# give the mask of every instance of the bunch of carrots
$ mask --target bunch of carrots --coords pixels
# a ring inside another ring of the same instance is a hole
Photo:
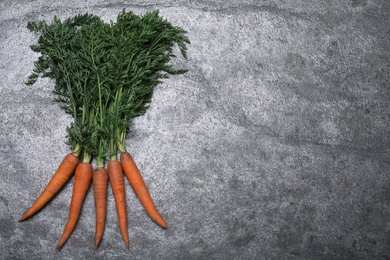
[[[99,245],[104,231],[106,216],[107,186],[110,182],[114,196],[120,231],[126,246],[129,247],[126,206],[124,174],[150,217],[162,228],[167,228],[167,224],[156,208],[134,160],[126,150],[126,137],[130,129],[131,119],[144,114],[148,107],[155,87],[170,74],[181,74],[187,70],[175,69],[169,63],[174,56],[175,43],[186,59],[186,44],[190,43],[185,30],[172,24],[159,16],[158,11],[152,11],[140,16],[124,10],[119,13],[116,21],[107,23],[97,16],[90,14],[80,14],[62,21],[56,17],[50,25],[46,21],[28,22],[28,29],[39,36],[38,44],[31,45],[31,50],[41,54],[34,63],[34,69],[26,84],[32,85],[40,78],[53,78],[55,99],[66,112],[72,116],[73,120],[67,128],[68,143],[74,150],[65,157],[45,189],[28,210],[21,217],[20,222],[30,218],[52,199],[74,174],[75,178],[68,220],[57,246],[61,248],[70,236],[76,225],[86,193],[92,183],[94,195],[96,218],[95,247]],[[95,157],[97,167],[93,169],[91,162]]]

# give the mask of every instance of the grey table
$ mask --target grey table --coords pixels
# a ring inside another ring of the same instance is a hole
[[[2,0],[0,7],[0,259],[386,259],[390,254],[390,152],[389,147],[390,81],[390,2],[385,0],[311,1],[213,1],[174,0],[168,1],[52,1]],[[112,21],[123,8],[141,14],[158,8],[162,16],[187,30],[192,43],[189,47],[188,62],[178,57],[175,64],[189,68],[189,73],[172,77],[157,87],[150,109],[145,116],[136,119],[126,145],[139,166],[157,206],[168,222],[168,230],[163,230],[150,220],[128,184],[126,188],[130,249],[126,249],[119,233],[113,197],[109,190],[107,225],[100,247],[95,251],[93,243],[95,221],[92,191],[88,192],[76,230],[60,252],[55,249],[67,218],[73,180],[39,214],[21,224],[17,222],[23,212],[38,196],[69,149],[65,144],[66,127],[71,120],[53,101],[52,82],[43,80],[33,87],[23,85],[37,56],[28,48],[37,38],[26,29],[27,21],[50,20],[56,15],[62,20],[79,12],[90,12]]]

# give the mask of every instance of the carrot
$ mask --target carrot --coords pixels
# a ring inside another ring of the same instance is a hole
[[[24,213],[19,222],[26,220],[32,216],[46,205],[48,201],[50,201],[55,195],[66,183],[71,177],[79,162],[78,157],[70,153],[65,157],[59,166],[56,172],[43,191],[30,208]]]
[[[57,246],[57,249],[61,248],[67,240],[73,231],[79,217],[83,201],[90,185],[92,178],[92,167],[90,163],[83,162],[79,163],[76,169],[74,185],[72,197],[70,207],[69,217],[64,229],[64,231],[61,237]]]
[[[123,152],[125,153],[121,153],[120,158],[123,170],[130,184],[139,198],[146,211],[151,218],[159,225],[164,228],[167,228],[167,224],[161,215],[160,215],[155,206],[148,190],[139,171],[139,170],[131,156],[128,152]]]
[[[115,160],[111,160],[108,164],[109,181],[110,181],[114,196],[116,206],[119,225],[121,234],[124,241],[127,247],[129,247],[129,242],[127,226],[127,219],[126,206],[125,191],[124,180],[122,168],[120,162]]]
[[[106,210],[107,204],[106,200],[107,196],[107,192],[108,176],[106,168],[96,168],[93,173],[93,185],[94,195],[96,214],[96,220],[95,243],[95,247],[97,247],[102,237],[104,231],[106,216]]]

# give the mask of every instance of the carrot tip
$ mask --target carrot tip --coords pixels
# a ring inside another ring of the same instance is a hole
[[[30,217],[27,213],[26,211],[21,218],[20,217],[19,222],[21,222],[29,218]]]
[[[129,248],[129,245],[130,243],[128,239],[123,239],[124,242],[126,247]]]
[[[167,229],[167,224],[164,219],[163,221],[158,223],[162,228]]]
[[[56,249],[60,249],[64,244],[65,242],[64,240],[63,242],[61,238],[57,245]]]
[[[160,214],[159,217],[159,218],[152,219],[157,223],[155,224],[157,224],[161,227],[165,229],[167,229],[167,224],[166,222]]]

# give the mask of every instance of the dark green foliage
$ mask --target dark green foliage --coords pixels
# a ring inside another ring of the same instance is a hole
[[[54,87],[55,99],[64,110],[74,118],[74,122],[67,128],[70,142],[73,146],[79,145],[89,153],[94,154],[101,158],[105,156],[106,145],[110,143],[111,154],[116,152],[116,145],[124,143],[124,138],[129,127],[131,118],[145,114],[152,97],[154,88],[169,74],[178,74],[186,72],[181,69],[174,69],[169,62],[174,57],[173,48],[176,43],[182,54],[186,59],[186,44],[190,43],[182,28],[174,26],[166,20],[159,16],[158,11],[149,12],[142,16],[124,10],[118,14],[116,22],[106,23],[98,17],[90,14],[80,14],[62,21],[56,17],[50,25],[46,21],[34,22],[29,22],[27,26],[29,30],[39,35],[38,44],[30,46],[32,50],[42,54],[34,64],[34,68],[26,84],[33,85],[39,77],[46,77],[54,79]]]

